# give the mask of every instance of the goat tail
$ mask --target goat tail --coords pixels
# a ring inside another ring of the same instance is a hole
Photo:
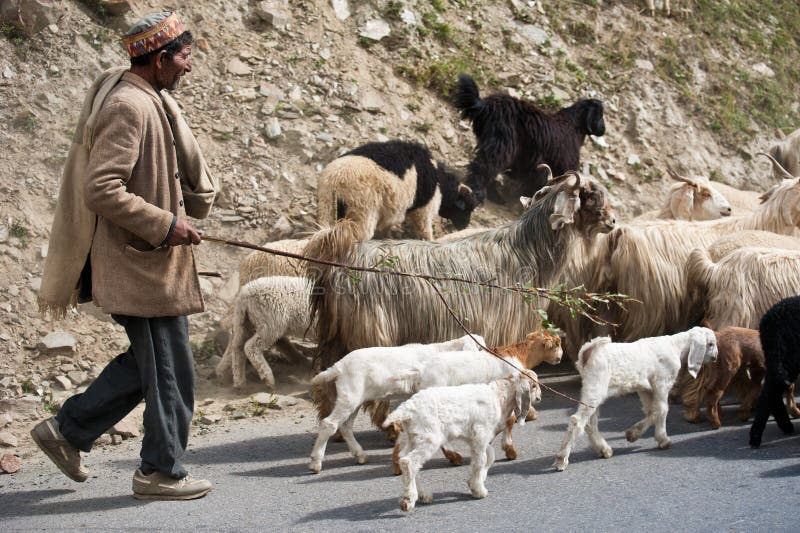
[[[610,337],[598,337],[587,342],[581,347],[576,361],[575,362],[576,367],[581,374],[584,367],[586,366],[595,350],[600,347],[611,343],[612,341]]]
[[[388,415],[382,424],[383,429],[387,429],[393,427],[397,430],[401,429],[405,422],[409,420],[412,416],[411,411],[406,407],[407,402],[405,402]]]
[[[321,385],[328,382],[336,380],[341,373],[339,369],[335,366],[333,366],[319,373],[312,378],[310,382],[313,388],[313,386]]]
[[[326,418],[332,411],[337,399],[337,394],[335,378],[339,375],[339,371],[332,367],[314,376],[310,383],[310,394],[312,401],[316,407],[319,420]]]
[[[461,73],[458,77],[456,89],[454,96],[454,101],[456,108],[460,110],[462,118],[473,120],[477,114],[479,109],[481,100],[479,94],[479,90],[477,85],[473,78],[466,74]]]

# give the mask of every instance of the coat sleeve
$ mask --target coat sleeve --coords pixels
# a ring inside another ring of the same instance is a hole
[[[160,246],[166,238],[172,224],[174,215],[170,212],[147,202],[143,198],[127,191],[126,185],[138,160],[142,147],[141,132],[144,125],[144,117],[136,108],[125,102],[116,102],[101,109],[96,124],[94,134],[95,141],[91,149],[87,169],[84,190],[85,203],[90,210],[143,239],[155,247]]]

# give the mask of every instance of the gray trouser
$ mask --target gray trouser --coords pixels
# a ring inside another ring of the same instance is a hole
[[[56,416],[63,436],[76,448],[88,452],[97,438],[124,417],[144,399],[146,403],[143,417],[144,433],[141,451],[141,468],[146,474],[156,470],[178,479],[187,474],[180,460],[187,445],[194,404],[194,363],[188,336],[188,321],[186,317],[169,317],[147,318],[113,315],[114,320],[124,327],[130,342],[129,349],[112,360],[86,390],[69,398]]]

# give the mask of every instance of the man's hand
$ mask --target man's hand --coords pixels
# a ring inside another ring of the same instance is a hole
[[[178,218],[172,231],[167,240],[167,245],[174,246],[194,244],[195,245],[200,244],[201,240],[201,235],[191,224],[180,218]]]

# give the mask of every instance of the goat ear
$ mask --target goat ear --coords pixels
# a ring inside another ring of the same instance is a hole
[[[515,392],[515,397],[516,405],[514,411],[517,423],[521,426],[525,424],[525,420],[531,405],[531,382],[526,378],[520,376]]]
[[[696,378],[698,373],[702,366],[706,351],[705,338],[706,336],[703,330],[699,329],[694,329],[690,335],[690,345],[687,360],[687,369],[692,378]]]
[[[457,195],[460,196],[466,196],[470,194],[472,194],[472,189],[467,185],[463,183],[459,183],[457,190]]]
[[[519,199],[524,209],[528,209],[531,206],[533,202],[533,198],[532,197],[520,196]]]
[[[555,230],[559,230],[566,225],[574,222],[574,215],[580,208],[579,189],[573,189],[559,192],[556,198],[553,211],[549,218],[551,229]]]

